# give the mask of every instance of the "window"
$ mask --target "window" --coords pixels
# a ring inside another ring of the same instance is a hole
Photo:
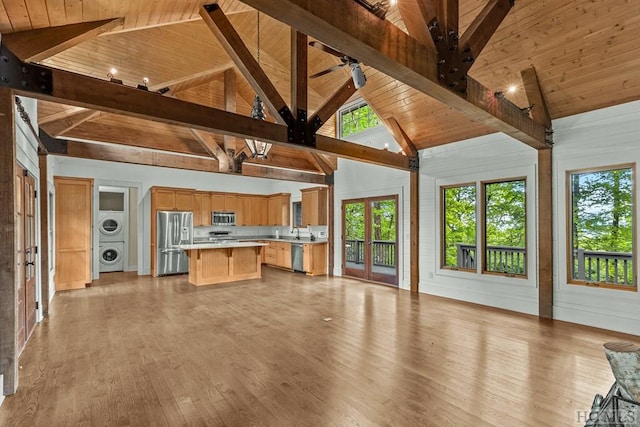
[[[375,127],[379,125],[379,121],[377,116],[366,102],[362,102],[340,111],[339,115],[340,119],[339,126],[340,124],[339,134],[344,137],[361,132],[361,131]]]
[[[484,250],[483,271],[493,273],[503,273],[509,275],[526,275],[526,184],[524,178],[506,181],[483,183]]]
[[[476,249],[476,184],[442,187],[441,199],[442,203],[442,242],[443,246],[442,255],[442,267],[454,269],[475,270],[477,258]]]
[[[567,177],[570,212],[568,216],[568,259],[569,283],[591,285],[624,289],[635,289],[634,212],[634,167],[629,165],[596,170],[567,172]]]

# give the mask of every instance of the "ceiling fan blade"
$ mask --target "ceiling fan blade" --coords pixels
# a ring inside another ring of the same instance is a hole
[[[334,66],[314,74],[309,76],[311,79],[319,77],[328,74],[341,68],[347,65],[348,64],[344,63],[342,64],[336,65]]]
[[[318,41],[313,41],[309,42],[310,47],[311,46],[321,50],[332,55],[336,56],[340,58],[342,58],[348,56],[344,54]]]

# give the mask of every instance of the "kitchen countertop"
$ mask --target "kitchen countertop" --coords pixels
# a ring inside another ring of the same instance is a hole
[[[274,236],[234,236],[223,240],[227,242],[231,241],[240,242],[254,242],[258,240],[265,241],[275,241],[292,243],[321,244],[329,242],[326,238],[320,239],[316,238],[316,240],[312,241],[307,237],[306,238],[296,239],[290,236],[285,236],[277,238]],[[219,243],[215,243],[207,239],[205,240],[194,240],[193,244],[199,246],[212,243],[219,246]]]
[[[214,249],[231,248],[246,247],[269,246],[265,243],[261,243],[253,241],[239,241],[225,240],[227,241],[215,242],[208,242],[196,243],[184,245],[180,245],[179,247],[184,250]]]

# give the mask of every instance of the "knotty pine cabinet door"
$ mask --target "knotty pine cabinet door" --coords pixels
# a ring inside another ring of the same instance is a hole
[[[91,281],[92,243],[92,207],[93,179],[54,177],[55,195],[55,246],[56,250],[55,267],[55,282],[56,290],[63,290],[83,288]]]

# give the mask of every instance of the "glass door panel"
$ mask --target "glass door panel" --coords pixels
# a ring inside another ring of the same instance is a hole
[[[364,249],[365,245],[365,230],[366,226],[365,217],[365,209],[366,205],[364,201],[357,201],[353,202],[343,202],[343,257],[345,274],[351,276],[362,278],[367,278],[365,258],[366,252]]]
[[[397,285],[397,222],[396,218],[397,208],[395,198],[387,198],[383,199],[369,200],[370,236],[368,240],[368,247],[370,251],[371,269],[371,280]]]
[[[397,196],[386,196],[377,198],[371,198],[343,201],[343,275],[350,276],[394,285],[398,285],[397,274]]]

